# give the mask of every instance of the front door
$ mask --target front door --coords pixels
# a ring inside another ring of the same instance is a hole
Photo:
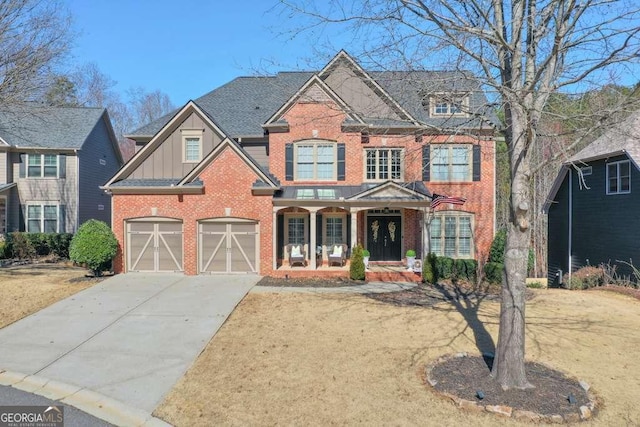
[[[367,248],[370,253],[370,261],[401,261],[401,235],[402,229],[401,216],[367,216]]]

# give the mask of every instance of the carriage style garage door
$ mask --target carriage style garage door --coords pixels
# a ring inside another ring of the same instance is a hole
[[[160,220],[156,218],[145,220],[131,220],[127,222],[127,261],[128,271],[135,272],[166,272],[183,271],[183,229],[181,221],[172,219]]]
[[[257,222],[249,220],[223,218],[200,221],[198,235],[199,273],[254,273],[258,272],[257,260],[259,259],[258,250],[259,235]]]

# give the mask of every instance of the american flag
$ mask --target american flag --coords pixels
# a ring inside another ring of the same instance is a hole
[[[458,205],[462,205],[466,202],[466,198],[458,197],[441,195],[433,193],[430,208],[434,209],[438,206],[443,203],[448,203]]]

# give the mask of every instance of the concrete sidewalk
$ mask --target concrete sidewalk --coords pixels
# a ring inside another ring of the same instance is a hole
[[[29,375],[37,375],[92,390],[119,401],[151,413],[162,400],[164,396],[183,375],[240,301],[259,279],[258,276],[243,275],[233,276],[186,276],[178,274],[137,274],[117,275],[0,330],[0,369],[22,372]]]

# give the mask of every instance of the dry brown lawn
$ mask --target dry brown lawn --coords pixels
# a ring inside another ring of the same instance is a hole
[[[60,264],[34,264],[0,268],[0,329],[18,320],[42,309],[62,299],[93,285],[96,281],[88,280],[82,280],[87,272],[86,269],[71,267]],[[79,279],[71,283],[71,279]]]
[[[481,337],[484,328],[496,339],[498,306],[496,302],[484,302],[477,307],[457,307],[444,303],[433,308],[397,307],[359,296],[305,294],[249,294],[154,414],[177,426],[240,425],[386,425],[471,426],[522,425],[516,421],[487,414],[470,414],[457,409],[451,402],[438,397],[423,383],[424,366],[445,354],[464,351],[477,354],[476,337]],[[537,290],[527,307],[527,359],[543,363],[588,382],[604,402],[601,410],[589,426],[640,426],[640,366],[640,301],[622,295],[600,291]]]

